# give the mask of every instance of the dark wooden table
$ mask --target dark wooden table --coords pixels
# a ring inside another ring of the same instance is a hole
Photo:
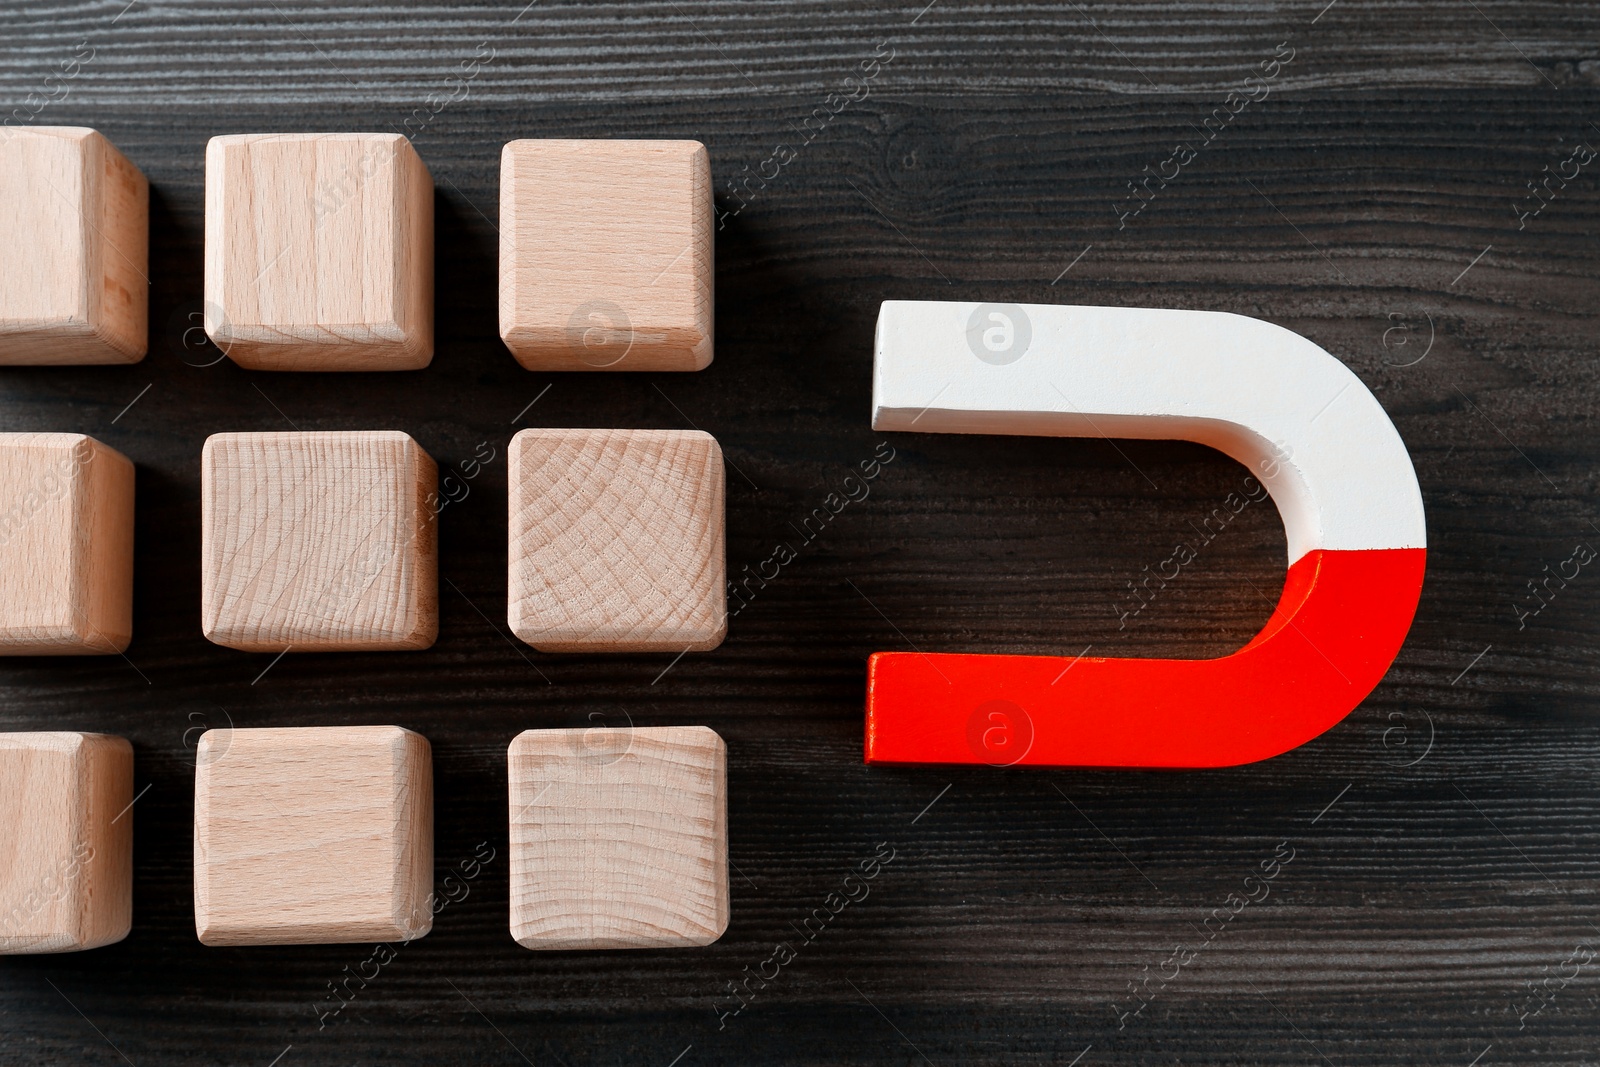
[[[1535,201],[1527,188],[1600,139],[1600,5],[1519,0],[1347,0],[1231,5],[1135,0],[1057,4],[883,3],[355,3],[84,0],[0,11],[0,98],[19,109],[73,55],[93,54],[33,122],[99,127],[152,179],[151,355],[135,367],[0,372],[0,429],[86,431],[138,463],[136,633],[127,657],[0,663],[0,729],[93,729],[131,737],[138,760],[134,931],[124,943],[82,955],[0,958],[0,1062],[95,1064],[615,1064],[1594,1063],[1600,1055],[1600,657],[1595,640],[1600,575],[1586,568],[1533,617],[1527,583],[1600,536],[1596,526],[1600,162]],[[1283,569],[1283,533],[1270,507],[1249,507],[1156,601],[1118,628],[1127,581],[1161,560],[1244,478],[1244,469],[1196,445],[893,434],[885,473],[739,615],[720,650],[682,659],[541,656],[505,635],[505,463],[494,463],[442,517],[440,641],[426,653],[260,657],[209,645],[199,627],[199,452],[207,434],[228,430],[403,428],[446,466],[526,425],[705,428],[727,450],[729,569],[756,563],[886,438],[868,427],[872,327],[879,301],[896,296],[1236,310],[1297,329],[1347,362],[1384,403],[1412,452],[1428,507],[1432,556],[1418,620],[1395,668],[1363,706],[1321,739],[1265,764],[1204,774],[863,767],[860,756],[864,658],[875,650],[1019,650],[1203,656],[1236,649],[1264,622]],[[368,946],[204,949],[193,936],[190,849],[194,728],[397,722],[434,743],[440,873],[488,842],[498,857],[434,926],[320,1028],[331,982],[368,957]],[[216,133],[404,129],[437,181],[438,353],[426,372],[368,376],[245,373],[199,342],[204,144]],[[695,137],[708,145],[726,224],[717,237],[717,361],[694,375],[544,375],[521,371],[496,337],[496,226],[499,146],[527,136]],[[521,729],[579,723],[595,711],[643,725],[706,723],[729,742],[734,919],[722,941],[695,952],[533,954],[508,935],[504,747]],[[882,842],[896,858],[817,938],[803,942],[796,928]],[[1207,943],[1200,926],[1261,863],[1293,850],[1270,892]],[[797,954],[740,1014],[722,1019],[727,987],[782,942]],[[1216,134],[1141,211],[1129,185],[1209,130]],[[859,96],[824,125],[802,123],[835,92]],[[1256,98],[1226,123],[1204,121],[1248,83]],[[865,87],[844,82],[872,54],[891,55]]]

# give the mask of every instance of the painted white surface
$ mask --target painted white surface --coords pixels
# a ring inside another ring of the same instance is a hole
[[[1275,324],[1229,313],[1179,310],[929,301],[885,301],[877,325],[872,422],[875,429],[927,432],[1189,440],[1212,446],[1246,465],[1268,488],[1285,523],[1290,564],[1313,549],[1351,550],[1426,547],[1421,494],[1407,450],[1381,405],[1352,371],[1314,343]]]

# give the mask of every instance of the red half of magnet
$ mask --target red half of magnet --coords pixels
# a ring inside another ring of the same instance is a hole
[[[1424,576],[1426,549],[1312,550],[1289,568],[1280,602],[1262,632],[1236,653],[1210,660],[1135,659],[979,654],[876,653],[868,660],[865,753],[867,763],[923,763],[1146,768],[1228,767],[1276,756],[1315,738],[1343,719],[1376,687],[1399,652],[1415,613]]]

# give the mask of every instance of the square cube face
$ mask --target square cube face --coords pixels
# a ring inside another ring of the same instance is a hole
[[[134,467],[123,455],[85,435],[64,433],[0,433],[0,655],[67,655],[121,653],[131,640],[134,530]]]
[[[0,132],[0,270],[0,365],[129,364],[143,359],[147,346],[148,285],[148,182],[110,142],[92,129],[77,127],[2,128]]]
[[[196,928],[200,941],[208,946],[410,941],[431,930],[432,828],[431,748],[424,737],[396,726],[212,730],[202,735],[197,751],[194,846]]]
[[[510,926],[514,940],[528,949],[599,949],[703,946],[717,940],[727,928],[730,912],[727,857],[726,750],[721,738],[706,727],[534,730],[521,733],[510,746],[508,758],[511,863]]]
[[[394,431],[217,434],[207,439],[202,458],[202,625],[208,640],[244,651],[399,650],[427,648],[438,630],[435,507],[437,467],[409,435]]]
[[[286,134],[219,136],[208,142],[206,184],[205,315],[207,335],[235,362],[251,369],[317,371],[410,370],[428,366],[433,354],[433,188],[429,172],[406,138],[393,134]]]
[[[45,732],[0,734],[0,826],[7,828],[0,838],[0,954],[48,953],[84,950],[123,940],[131,926],[133,758],[131,745],[122,738],[97,734]]]
[[[696,141],[518,140],[504,146],[501,173],[500,323],[502,339],[524,368],[541,370],[694,371],[712,361],[713,273],[712,203],[708,155]]]
[[[510,448],[508,623],[519,638],[545,652],[706,651],[720,644],[726,633],[724,473],[721,449],[710,435],[697,431],[529,429],[515,435]]]

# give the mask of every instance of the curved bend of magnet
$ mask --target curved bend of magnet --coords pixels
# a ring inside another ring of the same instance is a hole
[[[865,744],[867,762],[1154,768],[1221,767],[1273,757],[1313,739],[1343,719],[1377,686],[1401,648],[1420,598],[1426,550],[1423,502],[1407,449],[1377,400],[1347,367],[1308,339],[1268,322],[1226,313],[1101,307],[893,301],[883,303],[877,326],[872,426],[889,431],[1188,440],[1208,445],[1245,464],[1270,492],[1286,528],[1289,566],[1282,595],[1265,628],[1242,649],[1220,658],[1192,660],[977,654],[876,653],[869,660]]]

